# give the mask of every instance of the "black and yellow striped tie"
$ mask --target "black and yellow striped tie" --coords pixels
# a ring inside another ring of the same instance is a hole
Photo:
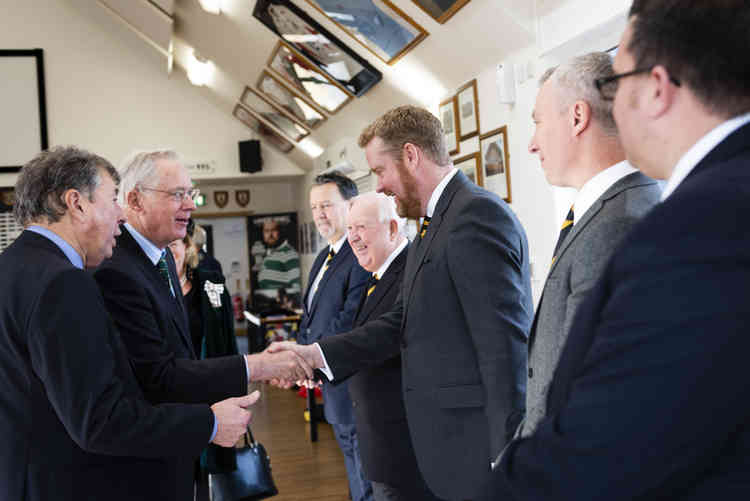
[[[562,225],[557,242],[555,248],[552,260],[552,264],[556,261],[558,252],[565,238],[571,230],[574,224],[574,206],[572,205]]]
[[[329,267],[331,262],[335,255],[333,248],[330,248],[330,249],[323,267],[323,274],[326,274],[325,273]]]
[[[368,282],[367,295],[368,298],[374,291],[377,285],[377,283],[379,279],[377,275],[377,273],[373,273]]]
[[[421,239],[425,237],[427,230],[430,224],[431,218],[427,216],[425,216],[422,223],[419,234]]]

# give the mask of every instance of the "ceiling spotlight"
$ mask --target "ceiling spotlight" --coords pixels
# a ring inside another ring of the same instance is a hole
[[[217,15],[221,13],[221,0],[199,0],[199,4],[203,10],[209,13]]]
[[[209,60],[202,57],[193,50],[188,63],[187,74],[188,78],[193,85],[200,86],[207,85],[212,78],[213,77],[214,69],[213,63]]]

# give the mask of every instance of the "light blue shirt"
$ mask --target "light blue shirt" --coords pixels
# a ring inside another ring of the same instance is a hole
[[[50,240],[58,246],[69,260],[73,266],[79,269],[83,269],[84,265],[83,258],[70,244],[57,234],[46,228],[34,225],[27,227],[27,231],[33,232],[45,237]]]

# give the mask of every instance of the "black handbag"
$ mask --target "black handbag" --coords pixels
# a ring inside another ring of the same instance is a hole
[[[278,493],[271,474],[270,460],[263,445],[255,441],[249,426],[245,435],[246,443],[244,447],[236,449],[237,470],[231,472],[210,474],[209,479],[210,492],[212,501],[247,501],[258,500],[273,496]]]

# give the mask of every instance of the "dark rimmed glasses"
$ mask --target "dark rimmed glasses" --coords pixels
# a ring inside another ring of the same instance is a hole
[[[602,99],[609,101],[613,100],[615,96],[618,86],[619,79],[626,77],[648,72],[652,70],[654,66],[645,68],[635,69],[631,71],[595,79],[594,82],[596,87],[600,93]],[[681,84],[679,80],[670,76],[669,80],[676,86],[680,86]]]

